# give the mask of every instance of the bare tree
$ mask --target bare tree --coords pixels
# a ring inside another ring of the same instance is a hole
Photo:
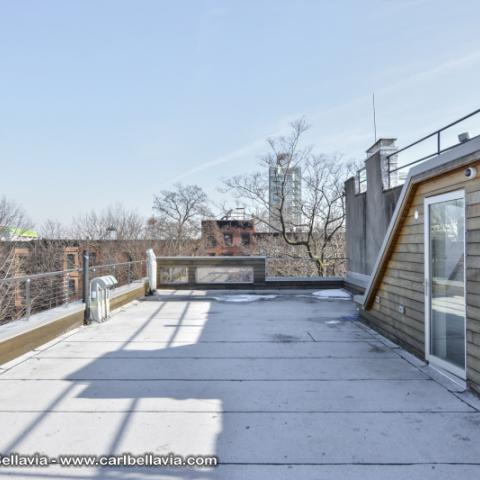
[[[7,199],[5,196],[0,199],[0,240],[1,244],[0,251],[0,279],[11,275],[12,271],[14,256],[14,248],[16,244],[21,236],[21,232],[26,229],[32,227],[22,207],[15,202]]]
[[[211,215],[208,197],[201,187],[194,185],[184,185],[176,183],[173,190],[164,190],[154,197],[153,209],[155,213],[154,217],[149,221],[154,237],[165,239],[171,239],[175,245],[177,253],[182,243],[198,236],[200,229],[201,218],[207,216]]]
[[[39,233],[40,237],[44,239],[51,239],[49,240],[58,239],[63,239],[67,237],[67,231],[63,224],[57,220],[53,219],[48,219],[40,226]]]
[[[15,310],[15,295],[16,283],[7,281],[8,277],[14,277],[20,267],[19,263],[23,257],[16,255],[19,242],[23,230],[32,227],[26,215],[24,210],[19,204],[4,197],[0,198],[0,324],[4,319],[13,315]]]
[[[344,252],[338,248],[343,231],[345,218],[344,189],[344,180],[354,172],[355,167],[352,163],[346,162],[339,156],[314,155],[311,148],[302,146],[302,138],[308,128],[304,118],[292,123],[289,135],[266,140],[271,150],[259,163],[264,169],[273,167],[274,177],[267,178],[265,170],[224,180],[225,189],[235,194],[237,198],[242,199],[245,207],[251,211],[254,218],[271,232],[281,236],[286,244],[303,250],[315,265],[318,275],[323,276],[336,271],[335,265],[343,263]],[[301,175],[302,201],[297,206],[292,196],[292,179],[294,175]],[[269,179],[270,187],[274,185],[274,202],[269,194]]]
[[[79,241],[82,249],[90,250],[90,261],[91,265],[111,264],[143,259],[145,250],[144,243],[146,230],[145,219],[135,210],[126,209],[121,203],[117,203],[99,212],[93,210],[74,219],[72,231],[72,236]]]
[[[144,238],[145,230],[145,220],[137,211],[126,209],[121,203],[117,203],[99,212],[93,210],[74,219],[72,233],[74,238],[81,239],[88,238],[92,240],[135,240]]]
[[[20,205],[13,201],[8,199],[4,196],[0,198],[0,240],[11,240],[12,236],[12,229],[23,230],[21,229],[31,228],[31,224],[24,210]]]

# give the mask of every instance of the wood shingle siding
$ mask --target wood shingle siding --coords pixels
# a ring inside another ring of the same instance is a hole
[[[467,309],[466,330],[467,360],[466,371],[468,384],[480,394],[480,176],[468,180],[464,174],[465,167],[463,166],[449,172],[442,172],[432,178],[414,182],[393,233],[393,237],[386,250],[380,272],[375,279],[375,283],[361,314],[366,321],[421,357],[425,356],[425,307],[424,274],[425,263],[424,250],[424,198],[464,189],[465,199],[466,230],[465,234],[466,248],[466,301]],[[475,166],[480,174],[480,163],[477,154],[475,162],[471,162],[468,166]],[[400,306],[405,306],[405,312],[400,314]]]

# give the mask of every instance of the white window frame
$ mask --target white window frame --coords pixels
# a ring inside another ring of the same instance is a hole
[[[425,280],[424,284],[425,296],[425,358],[430,364],[453,374],[465,380],[466,378],[467,356],[466,325],[467,327],[467,283],[466,279],[467,261],[466,234],[466,224],[467,222],[466,213],[465,192],[464,189],[424,198],[424,274]],[[464,199],[464,302],[464,314],[465,330],[464,335],[465,347],[464,345],[465,358],[464,362],[465,368],[463,369],[451,363],[430,354],[431,309],[431,280],[430,241],[430,205],[458,199]]]

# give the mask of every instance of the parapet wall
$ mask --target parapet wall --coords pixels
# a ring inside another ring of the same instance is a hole
[[[28,321],[20,320],[13,321],[9,324],[2,325],[3,331],[0,340],[0,365],[10,361],[51,341],[67,332],[84,324],[85,310],[85,303],[75,302],[70,305],[57,307],[51,310],[32,315]],[[112,295],[110,304],[112,311],[136,299],[144,296],[148,289],[147,281],[142,281],[118,288]]]
[[[400,186],[389,189],[384,189],[383,172],[383,165],[386,153],[379,148],[365,160],[366,176],[366,191],[362,193],[357,193],[355,176],[345,181],[346,207],[346,241],[347,271],[359,274],[370,275],[372,271],[397,203],[401,190]]]

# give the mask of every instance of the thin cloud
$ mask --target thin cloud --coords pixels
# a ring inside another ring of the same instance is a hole
[[[224,164],[236,161],[247,156],[255,155],[265,144],[266,137],[278,135],[285,131],[291,121],[300,116],[300,114],[296,116],[290,114],[284,116],[277,124],[276,132],[251,142],[242,147],[237,149],[218,158],[204,163],[170,179],[164,183],[169,184],[174,183],[192,175],[215,167]],[[480,61],[480,51],[474,51],[466,54],[461,57],[447,60],[439,65],[420,71],[413,73],[399,81],[385,86],[375,90],[375,94],[388,94],[412,84],[427,80],[431,77],[453,70],[457,70],[474,64]],[[306,118],[311,122],[315,122],[323,118],[332,117],[333,114],[341,111],[350,109],[357,105],[361,105],[371,100],[371,93],[354,98],[342,104],[319,111],[307,113]],[[343,139],[348,136],[348,132],[343,132],[337,138]],[[331,139],[337,137],[337,135],[333,135],[327,143],[331,143]]]
[[[204,163],[170,179],[167,183],[174,183],[194,174],[214,167],[223,164],[235,161],[247,155],[254,154],[261,146],[265,145],[265,138],[260,140],[257,140],[250,143],[221,157]]]

